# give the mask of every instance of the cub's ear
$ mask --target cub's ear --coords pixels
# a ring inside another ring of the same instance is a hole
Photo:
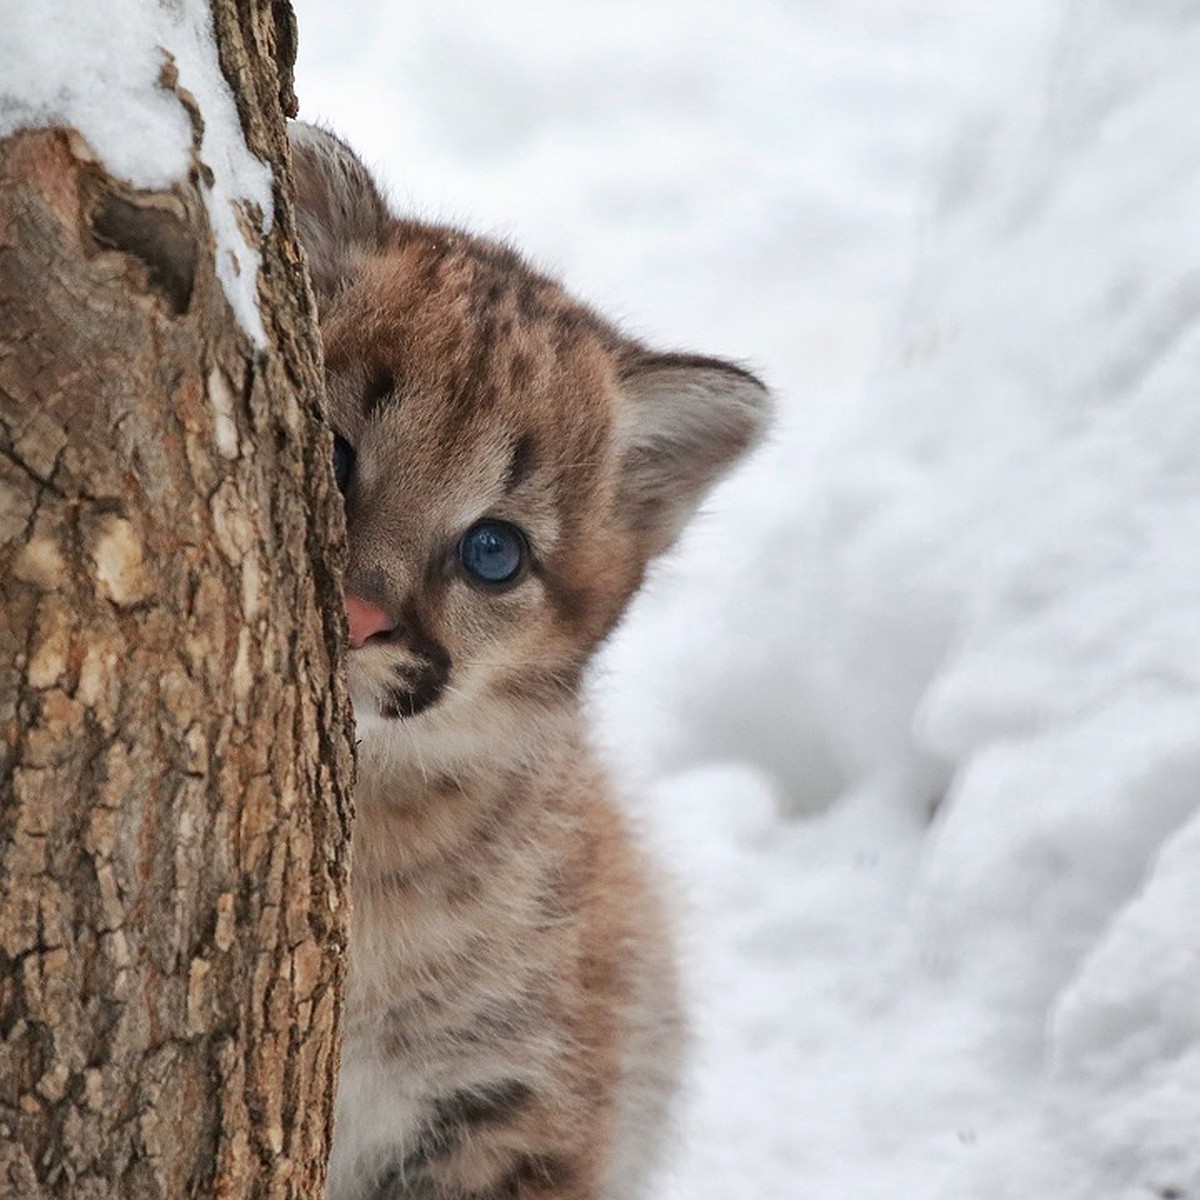
[[[299,240],[306,253],[319,310],[323,313],[332,299],[348,284],[361,257],[383,249],[392,217],[366,166],[344,142],[325,129],[295,121],[289,123],[288,135],[291,148]]]
[[[647,557],[662,552],[672,544],[706,492],[765,434],[773,404],[768,390],[754,375],[728,362],[699,356],[639,353],[626,363],[619,378],[626,403],[619,425],[620,460],[619,506],[625,519],[642,540]]]

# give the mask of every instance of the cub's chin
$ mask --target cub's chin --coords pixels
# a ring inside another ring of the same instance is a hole
[[[448,690],[448,664],[415,660],[407,655],[396,655],[383,648],[367,648],[349,651],[347,678],[356,717],[361,727],[368,716],[383,722],[410,721],[437,707]]]
[[[472,762],[487,757],[488,721],[481,718],[479,699],[464,695],[460,688],[450,685],[441,673],[382,648],[352,649],[348,656],[347,677],[358,737],[360,771],[365,765],[369,769],[377,757],[391,770],[407,766],[425,780],[438,771],[456,774]]]
[[[560,690],[553,704],[535,688],[527,695],[500,684],[485,671],[469,673],[453,684],[443,683],[435,694],[405,684],[413,676],[386,670],[376,656],[351,650],[348,665],[348,682],[356,722],[360,781],[380,768],[390,771],[410,770],[419,783],[440,776],[462,779],[481,773],[490,778],[540,762],[571,738],[578,719],[574,709],[562,703]]]

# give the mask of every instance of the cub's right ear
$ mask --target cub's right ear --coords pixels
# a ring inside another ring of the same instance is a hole
[[[624,517],[641,540],[647,558],[665,551],[674,541],[706,492],[766,433],[772,408],[771,395],[759,379],[734,363],[702,356],[639,351],[624,364],[621,374],[622,391],[627,403],[618,426],[622,460],[618,500]]]
[[[296,197],[297,224],[300,241],[306,253],[319,311],[323,313],[332,299],[350,283],[360,258],[383,249],[392,217],[366,166],[343,141],[322,128],[293,120],[288,129]]]

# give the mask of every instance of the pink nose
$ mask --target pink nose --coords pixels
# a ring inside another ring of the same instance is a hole
[[[354,648],[361,648],[372,635],[390,632],[395,628],[395,623],[384,610],[352,594],[346,594],[344,599],[349,629],[350,645]]]

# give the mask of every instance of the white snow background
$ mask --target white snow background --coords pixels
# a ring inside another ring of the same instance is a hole
[[[658,1200],[1195,1200],[1200,1197],[1200,62],[1200,6],[1187,0],[681,0],[415,4],[301,0],[301,115],[329,120],[381,170],[400,206],[511,238],[583,295],[660,344],[734,356],[758,368],[779,393],[782,415],[773,444],[729,483],[642,600],[606,657],[597,700],[604,734],[645,823],[683,890],[696,1063],[678,1149]]]

